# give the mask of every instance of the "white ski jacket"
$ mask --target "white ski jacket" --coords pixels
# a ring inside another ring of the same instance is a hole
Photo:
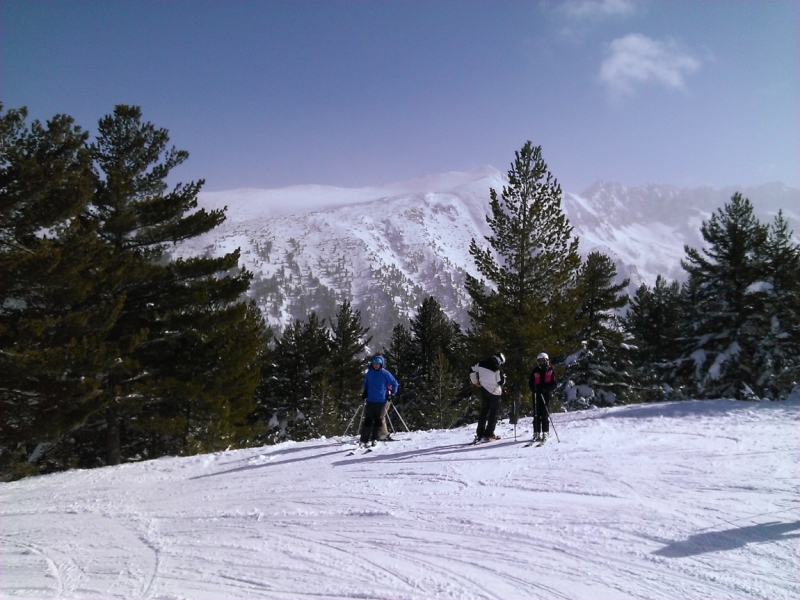
[[[473,372],[477,373],[480,386],[484,388],[490,394],[498,396],[502,395],[502,386],[505,382],[505,376],[500,369],[498,364],[498,370],[492,370],[484,366],[488,361],[481,361],[471,368]]]

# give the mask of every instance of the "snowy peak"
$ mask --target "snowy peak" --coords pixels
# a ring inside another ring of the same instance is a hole
[[[346,188],[316,185],[299,185],[267,190],[246,188],[219,192],[202,192],[199,196],[199,205],[207,209],[228,207],[227,213],[228,220],[241,221],[292,214],[329,210],[351,205],[406,196],[440,192],[457,192],[469,197],[478,193],[486,194],[490,186],[501,186],[505,176],[492,167],[486,166],[467,172],[451,172],[435,175],[428,175],[412,180],[362,188]]]
[[[206,252],[215,255],[241,247],[244,266],[255,274],[251,293],[272,325],[284,326],[294,318],[303,319],[311,309],[327,320],[334,316],[337,303],[347,298],[360,310],[377,344],[386,342],[395,324],[408,321],[426,295],[435,295],[451,317],[466,325],[468,300],[464,285],[466,272],[478,276],[467,250],[473,237],[481,241],[489,233],[486,223],[490,187],[503,187],[504,178],[496,169],[484,168],[466,173],[455,172],[371,188],[353,189],[303,186],[273,190],[237,190],[233,192],[201,195],[200,204],[207,209],[227,206],[230,218],[211,233],[186,243],[180,249],[181,254]]]

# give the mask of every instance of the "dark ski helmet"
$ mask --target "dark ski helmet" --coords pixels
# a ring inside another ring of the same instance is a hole
[[[498,361],[500,365],[504,364],[506,360],[504,355],[500,352],[499,352],[494,355],[495,357]]]

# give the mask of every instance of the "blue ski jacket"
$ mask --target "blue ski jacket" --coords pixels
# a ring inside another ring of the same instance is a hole
[[[364,390],[367,402],[386,402],[387,398],[387,393],[396,394],[399,387],[399,384],[393,375],[387,370],[382,367],[376,371],[371,365],[364,378]]]

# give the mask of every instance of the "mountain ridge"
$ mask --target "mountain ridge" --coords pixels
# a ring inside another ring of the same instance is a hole
[[[217,228],[176,248],[176,255],[203,254],[215,255],[241,248],[243,266],[255,274],[250,293],[261,308],[269,324],[280,328],[313,310],[329,321],[341,301],[349,299],[371,331],[376,345],[387,344],[393,325],[408,322],[426,295],[435,295],[449,316],[467,327],[469,300],[463,285],[467,274],[480,277],[467,250],[472,238],[485,247],[490,187],[499,193],[507,182],[504,174],[490,166],[469,171],[444,173],[386,185],[355,189],[313,185],[265,190],[240,190],[200,193],[199,206],[207,209],[227,207],[227,220]],[[684,245],[702,247],[700,226],[737,191],[752,199],[758,219],[769,223],[781,207],[796,234],[798,230],[800,191],[777,182],[744,189],[731,186],[717,190],[707,186],[693,189],[661,184],[630,187],[618,183],[598,181],[581,193],[563,193],[562,206],[581,242],[579,252],[603,251],[616,262],[620,279],[631,278],[630,292],[643,282],[652,284],[659,273],[670,279],[681,279]]]

